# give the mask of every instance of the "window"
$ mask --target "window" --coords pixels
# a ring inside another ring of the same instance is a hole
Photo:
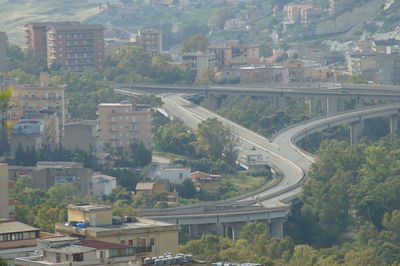
[[[150,237],[150,243],[148,243],[152,246],[154,246],[155,242],[155,238],[154,237]]]
[[[73,261],[83,261],[83,253],[77,253],[72,255],[73,257]]]
[[[125,240],[120,240],[120,244],[124,245],[125,244]]]
[[[129,239],[128,242],[128,243],[130,246],[134,246],[134,240],[133,239]]]
[[[109,252],[109,256],[110,258],[118,256],[117,255],[117,249],[110,249]]]
[[[56,263],[61,263],[61,255],[58,253],[56,253]]]

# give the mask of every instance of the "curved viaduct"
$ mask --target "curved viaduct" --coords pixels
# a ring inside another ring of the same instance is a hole
[[[400,110],[400,104],[395,104],[359,109],[322,117],[291,126],[279,132],[269,140],[262,136],[220,116],[206,109],[193,104],[183,98],[183,94],[175,94],[171,93],[162,95],[164,107],[172,116],[181,118],[189,127],[195,129],[198,123],[208,118],[217,117],[227,126],[231,127],[233,131],[240,139],[241,152],[251,147],[256,147],[256,152],[261,153],[267,162],[281,171],[283,175],[279,182],[271,186],[262,188],[252,193],[223,201],[219,201],[166,209],[155,209],[143,210],[142,214],[148,218],[183,225],[189,226],[189,233],[192,237],[202,232],[212,232],[235,239],[246,222],[253,221],[264,221],[269,224],[272,235],[281,238],[283,237],[283,223],[291,213],[291,202],[298,197],[301,191],[301,186],[305,181],[308,170],[315,159],[313,155],[299,148],[296,143],[305,137],[315,132],[339,125],[351,124],[350,137],[351,143],[355,143],[358,135],[357,131],[363,120],[378,117],[390,116],[390,127],[393,134],[397,129],[397,121]],[[125,89],[114,89],[119,93],[127,95],[134,95],[132,91]]]

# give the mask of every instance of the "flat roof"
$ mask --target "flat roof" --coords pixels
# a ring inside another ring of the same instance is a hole
[[[0,234],[9,233],[21,232],[34,231],[38,231],[41,229],[22,223],[17,221],[14,221],[10,222],[0,222]]]
[[[123,223],[120,225],[113,225],[95,226],[91,226],[84,228],[88,231],[92,231],[98,233],[116,230],[142,229],[151,228],[162,227],[175,226],[175,224],[172,224],[164,222],[142,218],[137,218],[138,222],[127,223]]]
[[[84,211],[101,210],[110,210],[112,209],[110,206],[97,204],[89,203],[91,204],[69,204],[67,208],[70,209],[75,209]]]
[[[78,240],[80,239],[76,237],[62,236],[56,236],[58,237],[54,237],[42,238],[38,241],[43,242],[47,242],[51,243],[60,242],[71,241]]]
[[[48,251],[52,252],[68,254],[80,253],[84,253],[93,251],[97,250],[95,248],[85,247],[87,246],[72,245],[68,245],[63,247],[57,248],[49,248]]]
[[[102,107],[129,107],[133,105],[130,103],[102,103],[97,106]]]
[[[43,161],[39,161],[38,163],[37,161],[36,167],[40,169],[45,168],[83,168],[83,164],[79,162],[57,162]]]

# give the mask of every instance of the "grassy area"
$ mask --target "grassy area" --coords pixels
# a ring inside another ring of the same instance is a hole
[[[21,0],[12,2],[5,0],[0,0],[0,30],[7,32],[10,42],[18,44],[22,44],[23,38],[23,26],[29,22],[50,21],[55,21],[76,20],[81,21],[95,14],[99,13],[99,1],[78,1],[56,0]]]

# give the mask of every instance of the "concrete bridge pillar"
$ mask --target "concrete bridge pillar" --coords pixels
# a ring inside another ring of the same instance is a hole
[[[189,239],[194,239],[198,237],[198,232],[199,226],[195,224],[190,225],[188,226],[189,232]]]
[[[308,104],[309,110],[309,114],[312,115],[316,114],[316,99],[311,97],[307,97],[309,98],[306,98],[306,103]]]
[[[286,109],[287,107],[287,101],[285,97],[281,96],[273,96],[272,99],[272,104],[275,109],[279,110]]]
[[[396,134],[398,131],[398,119],[399,115],[397,114],[393,114],[395,115],[391,115],[390,118],[389,123],[390,121],[390,134]]]
[[[225,237],[225,227],[223,223],[217,223],[216,226],[217,231],[216,229],[216,231],[218,236],[223,237]]]
[[[327,116],[328,116],[332,115],[338,112],[338,99],[334,97],[327,97],[326,100],[326,112]]]
[[[272,237],[277,237],[275,238],[282,239],[283,237],[283,226],[285,219],[283,218],[279,218],[275,219],[272,219],[270,223],[270,232]]]
[[[204,98],[204,107],[212,111],[216,111],[218,108],[218,98],[216,96],[208,94],[206,94]]]
[[[354,122],[350,123],[350,145],[354,145],[358,143],[358,139],[360,136],[363,129],[363,122],[361,121],[356,121],[358,122]]]

